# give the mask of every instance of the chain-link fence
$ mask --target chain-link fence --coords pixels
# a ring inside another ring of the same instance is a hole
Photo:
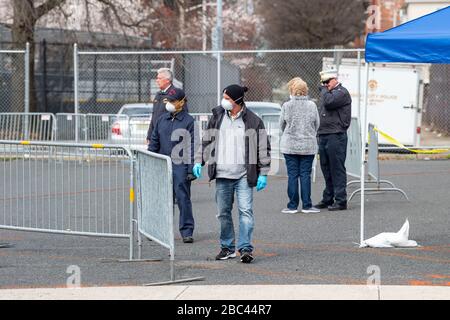
[[[162,67],[168,67],[174,72],[175,85],[184,89],[188,99],[189,111],[193,113],[209,113],[220,102],[222,89],[233,82],[247,86],[246,101],[254,101],[281,104],[290,98],[286,83],[294,77],[302,77],[309,86],[309,96],[313,101],[318,102],[319,96],[319,71],[332,66],[340,70],[340,80],[349,90],[353,98],[353,116],[360,117],[364,95],[364,49],[309,49],[304,50],[210,51],[206,52],[190,51],[176,52],[132,51],[75,51],[75,112],[84,113],[115,113],[125,104],[151,102],[158,90],[155,80],[157,70]],[[385,75],[398,66],[380,66],[380,79],[371,79],[380,84],[377,91],[370,90],[370,99],[376,103],[371,108],[388,105],[400,110],[392,113],[393,118],[398,113],[407,112],[406,107],[417,110],[417,116],[411,118],[415,121],[403,119],[414,133],[417,145],[450,145],[445,139],[450,133],[450,113],[448,105],[448,89],[450,77],[449,68],[440,65],[431,67],[421,66],[416,69],[426,70],[419,85],[412,80],[407,86],[419,86],[410,91],[419,93],[408,102],[398,86],[394,97],[391,89],[383,91],[382,84],[390,77]],[[273,113],[273,109],[255,110],[258,114]],[[404,66],[414,71],[415,65]],[[403,81],[400,74],[399,81]],[[382,123],[376,123],[382,127]]]
[[[336,62],[343,58],[359,59],[362,50],[272,50],[260,51],[186,52],[125,52],[111,51],[93,52],[79,50],[76,55],[78,107],[79,113],[115,113],[122,105],[130,103],[150,102],[159,89],[155,81],[157,69],[167,67],[174,71],[175,85],[183,88],[187,95],[190,113],[207,113],[219,103],[222,88],[230,84],[237,83],[248,86],[249,90],[246,96],[247,101],[260,101],[281,103],[289,98],[286,83],[294,77],[301,76],[310,86],[310,96],[314,99],[318,99],[319,72],[324,68],[324,57]]]
[[[29,93],[29,87],[26,50],[13,50],[18,46],[2,44],[0,52],[0,112],[22,112],[27,111],[30,93],[36,98],[38,111],[58,113],[62,112],[115,114],[123,104],[151,102],[158,90],[155,80],[157,70],[162,67],[167,67],[174,71],[175,84],[185,90],[188,98],[189,111],[193,113],[210,113],[211,109],[219,104],[222,88],[234,82],[249,87],[246,97],[247,101],[269,102],[281,104],[289,98],[286,84],[293,77],[300,76],[309,84],[309,96],[317,102],[318,96],[319,72],[326,66],[332,65],[339,68],[342,60],[342,70],[348,70],[349,66],[356,68],[363,64],[364,50],[273,50],[208,52],[190,51],[181,52],[105,50],[78,50],[73,57],[74,49],[66,44],[59,45],[42,42],[36,43],[34,80],[36,92]],[[429,70],[423,80],[423,91],[419,90],[419,102],[416,107],[419,114],[417,123],[421,146],[441,146],[450,145],[450,108],[449,104],[450,68],[445,65],[434,65],[420,68]],[[352,81],[353,115],[358,117],[362,99],[358,99],[359,92],[364,89],[364,76],[357,77],[357,71],[350,74],[351,79],[346,79],[342,71],[340,80],[348,87],[348,81]],[[270,113],[274,110],[259,110],[261,114]]]
[[[424,101],[423,118],[423,123],[426,130],[425,134],[429,134],[435,141],[440,139],[441,140],[445,139],[445,136],[450,137],[450,65],[437,64],[430,66],[429,82],[425,87]]]
[[[44,40],[35,44],[35,72],[34,76],[35,80],[35,92],[31,93],[37,102],[37,111],[42,112],[62,113],[63,112],[73,112],[73,90],[74,86],[73,81],[73,47],[68,44],[62,44],[48,43]]]
[[[28,112],[29,110],[29,45],[24,49],[17,49],[10,45],[3,45],[0,51],[0,112]]]

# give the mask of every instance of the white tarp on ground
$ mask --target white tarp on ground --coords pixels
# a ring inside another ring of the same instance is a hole
[[[417,242],[413,240],[409,240],[409,222],[407,218],[405,222],[400,230],[396,233],[391,232],[387,232],[381,233],[367,240],[363,241],[360,247],[388,248],[397,247],[416,247],[418,246]]]

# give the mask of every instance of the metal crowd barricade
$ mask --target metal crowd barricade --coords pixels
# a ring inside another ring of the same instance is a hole
[[[145,149],[148,128],[150,123],[150,117],[146,116],[134,116],[111,114],[85,114],[59,113],[56,115],[57,123],[57,127],[56,140],[61,141],[70,141],[86,143],[102,143],[118,145],[125,145],[132,148]]]
[[[129,238],[129,258],[133,259],[133,201],[133,163],[132,153],[127,149],[119,146],[33,142],[25,141],[4,141],[0,142],[0,228],[4,229],[63,234],[121,238]]]
[[[135,116],[130,116],[126,119],[120,119],[120,122],[126,122],[125,127],[122,131],[122,140],[126,141],[130,148],[135,149],[147,150],[147,135],[151,119],[151,117],[144,115],[133,115]],[[120,139],[116,140],[113,135],[112,140],[113,143],[120,143]],[[116,139],[121,137],[119,135]]]
[[[56,116],[57,123],[56,138],[57,141],[66,142],[86,142],[84,131],[85,133],[85,126],[86,128],[85,114],[63,113],[57,113]]]
[[[119,116],[115,114],[84,114],[62,113],[56,114],[57,124],[57,136],[56,140],[61,141],[72,141],[86,143],[111,143],[112,130],[113,124],[119,119],[123,119],[123,121],[128,122],[128,117],[124,115]],[[121,144],[126,144],[123,140]]]
[[[347,175],[360,179],[361,175],[361,131],[358,118],[352,117],[350,126],[348,131],[347,155],[345,164],[347,173]],[[355,183],[361,180],[355,180],[348,183],[350,184]]]
[[[141,234],[168,249],[170,256],[170,281],[161,283],[147,284],[148,285],[157,285],[202,280],[204,278],[193,278],[176,280],[175,275],[174,261],[175,257],[174,222],[174,203],[172,171],[172,162],[170,157],[142,150],[136,150],[136,171],[135,175],[136,179],[136,199],[138,230],[139,251],[138,255],[140,260],[142,244]]]
[[[364,184],[376,184],[376,187],[368,188],[364,190],[372,193],[387,192],[396,192],[400,193],[408,200],[409,200],[406,194],[403,190],[396,187],[392,182],[387,180],[383,180],[380,178],[379,161],[378,156],[379,152],[378,135],[374,128],[375,127],[373,124],[369,124],[368,147],[368,151],[367,170],[369,178]],[[357,194],[361,192],[361,188],[359,188],[353,192],[347,201],[351,201],[353,197]],[[355,183],[360,183],[360,180],[355,180],[348,183],[348,186]],[[386,184],[390,187],[382,187],[381,184]]]
[[[190,113],[191,116],[193,116],[197,125],[197,131],[198,129],[200,140],[203,136],[203,134],[206,129],[207,131],[207,127],[208,123],[212,116],[212,113]]]
[[[270,137],[271,151],[271,157],[277,159],[282,159],[282,156],[280,152],[280,140],[282,132],[280,130],[279,124],[279,120],[280,114],[274,113],[269,114],[262,114],[261,117],[264,123],[267,133]]]
[[[51,141],[55,140],[56,128],[56,117],[51,113],[0,113],[0,140],[22,140],[45,141]]]
[[[24,50],[6,50],[0,49],[0,111],[10,111],[17,112],[19,111],[30,112],[30,43],[27,42]]]
[[[279,120],[280,114],[276,113],[271,114],[262,114],[261,117],[263,121],[267,132],[270,137],[271,149],[271,158],[280,160],[284,158],[281,152],[280,146],[282,133],[279,126]],[[317,162],[317,156],[315,156],[313,161],[312,168],[312,172],[311,174],[313,182],[316,182]]]
[[[112,142],[111,140],[112,130],[113,124],[120,119],[123,119],[124,121],[128,121],[128,117],[126,115],[108,114],[86,114],[84,119],[84,136],[85,140],[91,143],[108,143]]]

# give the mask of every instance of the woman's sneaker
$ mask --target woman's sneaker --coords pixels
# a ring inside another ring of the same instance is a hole
[[[280,212],[287,214],[294,214],[298,213],[298,210],[296,209],[292,209],[286,208],[284,209]]]
[[[236,253],[235,252],[230,250],[226,248],[222,248],[220,253],[217,255],[215,259],[218,260],[226,260],[231,258],[235,258],[236,257]]]
[[[320,210],[319,209],[315,207],[312,207],[308,209],[302,209],[301,212],[304,213],[320,213]]]

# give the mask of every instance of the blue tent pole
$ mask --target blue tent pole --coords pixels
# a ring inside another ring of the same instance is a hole
[[[365,197],[365,154],[367,135],[368,130],[367,119],[368,108],[369,82],[369,65],[371,64],[366,61],[366,71],[365,92],[364,113],[364,117],[363,121],[360,120],[361,133],[362,137],[361,142],[362,140],[361,147],[361,180],[360,178],[361,186],[361,206],[360,211],[361,209],[360,216],[360,245],[362,245],[364,238],[364,231],[365,201],[364,203]]]

